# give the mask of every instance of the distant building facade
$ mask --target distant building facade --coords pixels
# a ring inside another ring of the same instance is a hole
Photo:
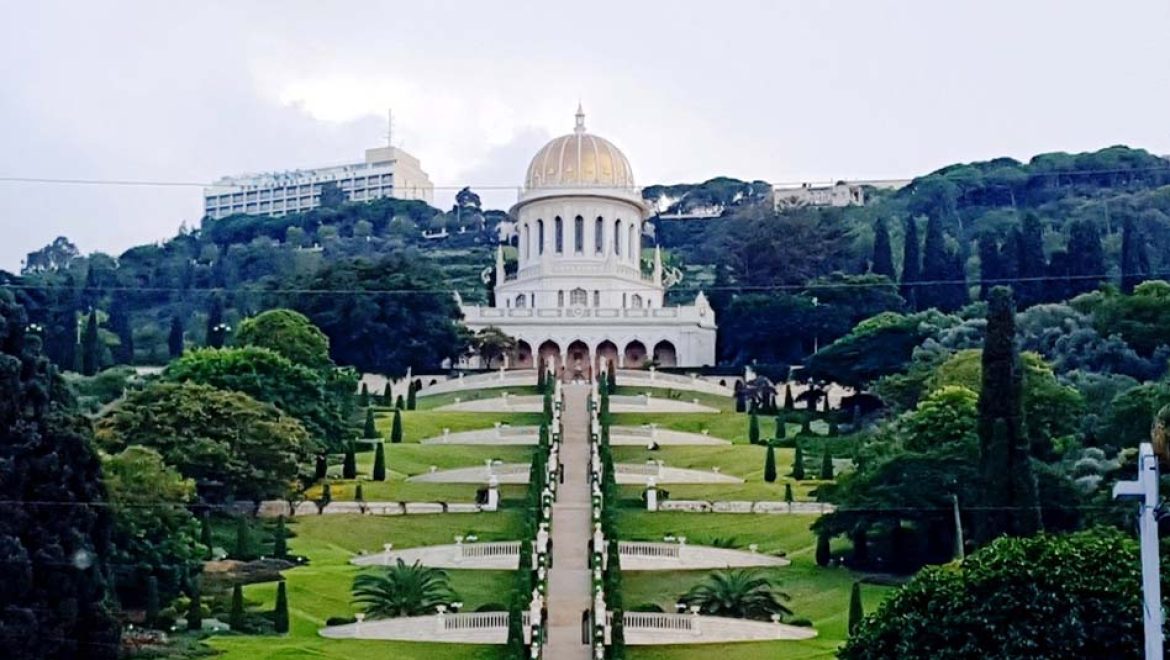
[[[423,201],[433,204],[434,187],[427,173],[422,169],[418,159],[397,147],[385,146],[365,150],[365,162],[312,169],[223,177],[204,189],[204,216],[215,220],[235,214],[261,215],[275,217],[307,211],[320,206],[322,187],[332,182],[348,201],[363,202],[388,197]]]
[[[864,187],[896,190],[909,184],[911,179],[903,180],[871,180],[839,181],[835,183],[821,185],[809,183],[804,183],[798,186],[788,185],[773,185],[772,196],[773,205],[776,210],[809,206],[816,207],[837,207],[860,206],[865,204]]]

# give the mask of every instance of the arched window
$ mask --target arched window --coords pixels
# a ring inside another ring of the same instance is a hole
[[[542,255],[544,253],[545,241],[545,233],[543,221],[542,219],[537,219],[537,225],[538,255]]]
[[[515,308],[525,308],[527,300],[525,294],[518,294],[515,299]]]
[[[584,221],[581,216],[577,216],[574,221],[574,249],[575,253],[579,254],[584,252]]]
[[[530,256],[530,242],[529,228],[527,223],[525,223],[522,228],[522,251],[524,259],[528,259]]]
[[[636,264],[639,256],[637,248],[637,236],[635,227],[632,223],[628,229],[628,240],[626,246],[628,258]]]
[[[587,292],[583,288],[578,288],[570,291],[570,306],[587,306],[588,302]]]
[[[564,241],[564,229],[562,220],[559,216],[554,219],[555,235],[555,252],[559,254],[563,253]]]
[[[604,222],[603,218],[599,216],[595,222],[595,254],[601,254],[604,250]]]
[[[557,303],[558,307],[564,307],[564,290],[559,290],[557,297]]]
[[[613,246],[615,255],[621,255],[621,246],[622,224],[620,219],[615,221],[614,230],[614,239]]]
[[[638,294],[633,294],[631,297],[631,306],[635,308],[642,308],[642,297]]]

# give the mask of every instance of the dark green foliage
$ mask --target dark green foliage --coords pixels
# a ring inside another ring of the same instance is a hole
[[[231,607],[229,617],[229,624],[232,630],[236,632],[243,632],[245,625],[245,613],[244,606],[243,589],[242,585],[237,583],[233,586],[232,593]]]
[[[282,580],[278,583],[273,618],[275,632],[279,634],[285,634],[289,632],[289,607],[286,586],[286,582]]]
[[[342,477],[345,479],[355,479],[357,475],[356,458],[356,449],[354,441],[350,440],[347,445],[344,455],[342,470]]]
[[[805,476],[804,459],[803,450],[800,444],[798,443],[795,448],[794,463],[793,465],[792,476],[795,480],[803,480]]]
[[[364,502],[364,496],[362,484],[360,482],[356,484],[354,494],[354,499],[359,502]]]
[[[328,467],[327,457],[323,454],[317,454],[315,458],[314,477],[315,480],[319,481],[326,478]]]
[[[187,631],[200,631],[202,627],[201,577],[195,576],[191,578],[188,590],[189,602],[186,614]]]
[[[182,355],[184,348],[184,330],[181,318],[178,315],[172,316],[168,340],[168,346],[169,356],[173,359]]]
[[[784,415],[778,415],[775,419],[775,431],[774,436],[777,440],[786,438],[786,421]]]
[[[832,480],[834,477],[834,468],[827,444],[822,457],[819,478],[822,480]]]
[[[374,568],[361,572],[354,578],[352,589],[354,603],[361,606],[370,618],[381,618],[433,614],[439,605],[448,605],[459,598],[450,587],[448,574],[443,570],[422,565],[418,561],[408,565],[400,557],[394,565]]]
[[[854,582],[852,586],[848,614],[848,621],[847,630],[849,635],[853,635],[861,623],[864,617],[863,605],[861,599],[861,586],[860,582]]]
[[[365,418],[363,430],[363,438],[369,439],[378,437],[372,408],[367,408]]]
[[[118,337],[119,345],[115,350],[113,356],[115,364],[134,364],[134,347],[132,318],[126,299],[126,294],[121,292],[113,292],[109,311],[108,328]]]
[[[784,603],[790,599],[789,595],[778,590],[760,569],[728,569],[709,573],[705,579],[679,598],[680,602],[690,605],[698,605],[701,613],[719,616],[765,620],[774,615],[789,616],[793,613]]]
[[[390,442],[396,444],[401,443],[403,439],[403,425],[400,411],[395,409],[392,421],[390,436]]]
[[[1043,226],[1035,213],[1030,212],[1025,214],[1016,232],[1017,263],[1015,265],[1015,274],[1018,280],[1012,287],[1016,292],[1019,306],[1023,308],[1046,300],[1045,284],[1044,280],[1047,270],[1047,261],[1044,248]]]
[[[766,450],[764,473],[764,481],[768,483],[772,483],[776,481],[777,475],[777,470],[774,446],[769,443]]]
[[[157,576],[151,575],[145,579],[146,591],[144,613],[146,625],[153,625],[159,616],[160,606],[159,584]]]
[[[371,476],[374,481],[386,481],[386,471],[385,450],[383,442],[377,442],[375,446],[375,452],[374,463]]]
[[[205,332],[205,346],[212,348],[220,348],[225,344],[226,334],[226,327],[223,316],[223,302],[218,294],[212,295],[207,320]]]
[[[551,392],[546,391],[543,398],[543,415],[545,419],[551,419],[552,417],[553,405]]]
[[[395,408],[398,410],[402,410],[406,409],[406,404],[402,395],[398,395],[395,402]]]
[[[982,358],[982,385],[979,403],[980,472],[983,480],[983,494],[976,524],[976,541],[982,545],[1003,534],[1028,535],[1040,529],[1040,510],[1035,476],[1032,469],[1028,440],[1023,431],[1022,392],[1022,372],[1018,349],[1015,342],[1015,318],[1014,304],[1010,290],[998,287],[991,291],[988,311],[986,336]]]
[[[1096,224],[1088,220],[1080,220],[1070,224],[1068,247],[1068,293],[1070,297],[1085,292],[1095,290],[1104,279],[1106,273],[1105,258],[1100,235]]]
[[[893,281],[897,279],[893,261],[891,241],[887,221],[884,217],[877,219],[874,228],[874,238],[871,265],[871,273],[884,276]]]
[[[815,559],[817,564],[822,567],[828,566],[831,560],[830,538],[824,534],[818,534],[815,555]]]
[[[279,558],[284,558],[288,555],[287,548],[287,533],[284,516],[279,516],[277,520],[276,526],[273,531],[273,556]]]
[[[616,374],[616,366],[613,360],[610,360],[609,367],[607,374],[607,378],[608,394],[615,394],[617,389]]]
[[[380,403],[384,406],[392,406],[393,402],[392,388],[390,383],[387,383],[384,387],[383,391],[380,397]],[[413,383],[411,383],[410,389],[413,389]]]
[[[318,370],[328,370],[335,367],[329,356],[329,341],[322,331],[310,322],[308,318],[298,312],[283,308],[268,310],[246,319],[241,323],[236,338],[238,345],[271,349],[295,364]],[[363,396],[363,405],[367,405],[366,400]]]
[[[828,431],[827,433],[829,437],[835,437],[839,435],[839,424],[835,416],[830,418],[828,426]]]
[[[917,301],[917,284],[921,279],[921,264],[920,247],[916,221],[912,217],[905,222],[905,228],[903,250],[903,270],[902,268],[900,294],[906,300],[908,307],[912,310],[920,308]]]
[[[361,386],[359,397],[359,406],[368,408],[370,405],[370,395],[367,384],[364,381]]]
[[[321,502],[323,506],[328,504],[332,502],[332,498],[331,485],[329,482],[325,482],[322,487]]]
[[[801,424],[800,435],[808,435],[812,434],[811,425],[812,418],[811,415],[804,415],[801,420]]]
[[[103,346],[100,340],[98,329],[97,314],[96,309],[88,315],[81,342],[82,374],[86,376],[92,376],[98,372],[101,367]]]
[[[237,560],[246,561],[255,557],[255,551],[249,519],[245,516],[240,515],[237,520],[236,533],[234,548],[232,553],[232,557]]]
[[[784,409],[790,411],[795,409],[795,404],[791,386],[791,384],[785,384],[784,404]]]
[[[1121,264],[1121,292],[1127,294],[1132,293],[1135,287],[1150,276],[1150,266],[1149,253],[1145,238],[1137,227],[1133,217],[1126,215],[1123,221],[1120,266]]]
[[[794,496],[792,487],[792,483],[785,483],[784,501],[790,504],[794,502]]]
[[[413,380],[409,385],[407,394],[406,407],[407,410],[416,410],[416,400],[418,388]]]
[[[212,528],[210,522],[210,516],[208,512],[204,512],[200,518],[200,523],[201,527],[200,534],[200,543],[205,549],[205,559],[211,559],[212,555],[212,550],[214,543],[212,533]]]
[[[757,414],[753,411],[749,417],[749,423],[748,436],[750,444],[759,444],[760,438],[759,422]]]

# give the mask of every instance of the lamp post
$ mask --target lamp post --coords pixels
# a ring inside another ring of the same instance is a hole
[[[1159,457],[1155,455],[1153,443],[1145,442],[1140,445],[1138,460],[1138,479],[1131,481],[1119,481],[1113,486],[1113,499],[1139,499],[1139,511],[1140,543],[1144,605],[1143,611],[1146,660],[1163,659],[1163,618],[1161,598],[1158,527],[1159,489]]]

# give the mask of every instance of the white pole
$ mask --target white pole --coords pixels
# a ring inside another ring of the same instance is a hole
[[[1146,660],[1163,659],[1163,620],[1161,600],[1157,514],[1159,499],[1159,471],[1158,460],[1151,443],[1141,443],[1138,466],[1138,480],[1117,482],[1112,492],[1115,499],[1141,499],[1139,524],[1144,604],[1143,610]]]

